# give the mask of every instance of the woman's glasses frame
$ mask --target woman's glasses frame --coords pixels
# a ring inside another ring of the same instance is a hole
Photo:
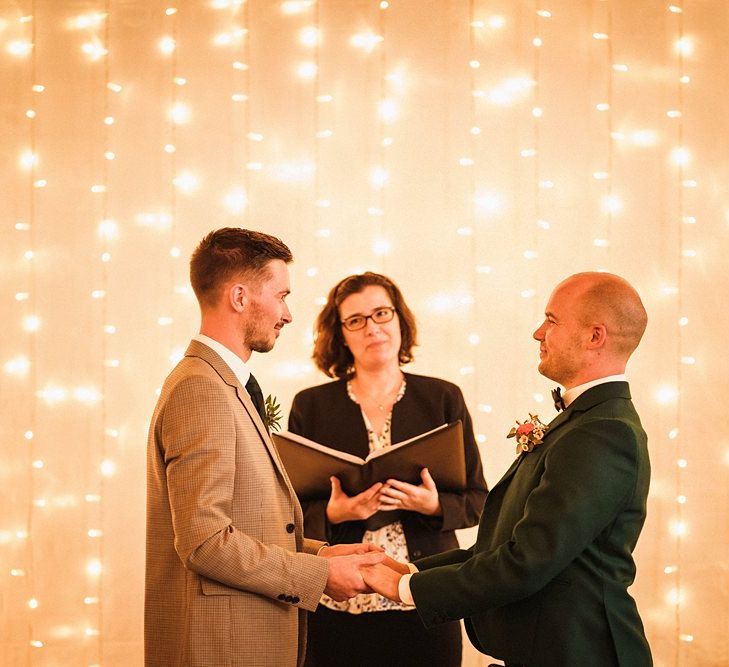
[[[371,319],[376,324],[383,324],[392,321],[396,312],[396,308],[391,306],[382,306],[377,308],[370,315],[364,315],[356,314],[340,321],[343,327],[349,331],[357,331],[366,328],[367,320]]]

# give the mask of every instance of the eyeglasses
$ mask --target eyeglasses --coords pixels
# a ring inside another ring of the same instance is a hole
[[[396,310],[394,307],[383,307],[378,308],[369,315],[354,315],[341,321],[342,325],[349,331],[356,331],[362,329],[366,326],[368,318],[376,324],[383,324],[393,320]]]

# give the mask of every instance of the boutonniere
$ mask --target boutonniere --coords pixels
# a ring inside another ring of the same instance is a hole
[[[275,432],[280,430],[279,422],[282,416],[281,408],[275,397],[269,394],[265,399],[265,424],[268,429]]]
[[[529,419],[523,422],[516,421],[518,427],[512,427],[506,438],[517,437],[517,446],[516,450],[517,454],[523,452],[527,453],[543,443],[543,439],[548,427],[539,420],[538,415],[533,415],[529,412]]]

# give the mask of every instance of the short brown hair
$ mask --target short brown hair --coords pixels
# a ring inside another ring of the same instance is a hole
[[[268,274],[266,266],[271,260],[278,259],[288,263],[294,259],[288,247],[276,237],[259,232],[238,228],[227,227],[212,231],[203,238],[191,256],[190,265],[190,279],[192,287],[200,304],[211,306],[217,303],[221,287],[235,275],[255,283]]]
[[[383,275],[371,272],[348,276],[337,284],[330,292],[327,301],[315,322],[315,344],[312,356],[318,368],[328,376],[342,379],[352,377],[354,358],[349,348],[345,345],[339,311],[339,306],[350,295],[361,292],[368,286],[381,286],[386,290],[399,317],[401,332],[401,344],[399,352],[399,364],[404,364],[413,361],[412,347],[417,345],[417,330],[414,316],[405,301],[399,289],[392,280]]]

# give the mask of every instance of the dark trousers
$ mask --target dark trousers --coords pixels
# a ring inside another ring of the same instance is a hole
[[[334,611],[320,605],[316,612],[308,615],[308,637],[305,667],[392,667],[460,667],[462,652],[461,628],[459,622],[451,622],[425,629],[416,611],[387,611],[358,614]]]

